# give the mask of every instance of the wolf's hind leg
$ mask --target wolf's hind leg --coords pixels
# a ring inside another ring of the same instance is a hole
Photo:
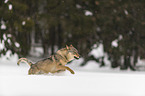
[[[36,69],[37,70],[31,69],[30,69],[28,73],[28,75],[32,75],[35,74],[40,75],[38,74],[43,74],[45,73],[41,71]]]
[[[31,67],[28,72],[29,75],[34,74],[40,74],[41,73],[42,75],[41,71],[42,70],[40,70],[35,66],[31,66]]]

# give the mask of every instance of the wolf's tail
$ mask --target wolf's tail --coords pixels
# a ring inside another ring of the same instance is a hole
[[[30,62],[29,62],[27,58],[20,58],[17,63],[18,66],[20,63],[20,62],[24,62],[28,64],[30,66],[34,63]]]

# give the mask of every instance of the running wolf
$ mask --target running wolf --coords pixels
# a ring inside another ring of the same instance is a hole
[[[64,65],[66,65],[69,62],[76,58],[77,59],[79,59],[80,55],[78,53],[77,49],[72,46],[73,45],[67,46],[66,44],[66,47],[59,50],[53,55],[48,58],[39,61],[34,64],[31,62],[27,60],[29,59],[24,58],[20,58],[17,63],[19,66],[20,62],[26,62],[30,67],[29,71],[28,72],[29,75],[34,74],[46,74],[50,72],[50,73],[54,73],[67,70],[71,72],[73,75],[74,73],[74,71],[68,67]]]

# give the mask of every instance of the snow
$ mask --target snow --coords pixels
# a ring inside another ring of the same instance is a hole
[[[80,9],[81,7],[82,9],[82,6],[78,4],[76,4],[76,8]]]
[[[118,38],[113,41],[112,40],[112,44],[111,42],[112,47],[118,47],[118,42],[122,40],[123,38],[124,37],[120,34]]]
[[[122,40],[123,38],[122,34],[121,36],[120,34],[118,40]]]
[[[127,16],[128,14],[128,12],[125,8],[124,12]]]
[[[125,75],[119,74],[118,76],[114,74],[91,73],[85,72],[78,72],[76,75],[72,76],[43,76],[45,75],[39,76],[26,76],[28,75],[22,76],[8,76],[0,77],[1,78],[1,82],[0,84],[2,88],[1,89],[1,95],[4,96],[58,96],[56,95],[63,96],[109,96],[143,96],[145,95],[144,90],[145,86],[143,86],[145,78],[142,77],[144,76],[130,75]],[[134,83],[137,82],[140,81],[139,83]]]
[[[1,61],[2,59],[6,60],[10,58],[13,58],[12,52],[9,50],[7,50],[5,46],[7,46],[4,44],[8,43],[10,46],[12,43],[10,38],[13,36],[10,34],[3,34],[3,38],[4,39],[0,40],[0,51],[2,51],[2,50],[6,52],[6,54],[1,53],[0,56],[2,56],[0,59]],[[20,46],[20,44],[16,42],[14,43],[17,48],[21,47]],[[16,55],[18,54],[13,54]],[[14,55],[14,57],[15,57],[15,56]],[[18,56],[17,55],[17,57],[18,57]]]
[[[7,41],[11,46],[11,40],[9,39]]]
[[[112,69],[109,64],[104,67],[100,67],[100,64],[92,60],[88,61],[86,65],[82,67],[80,65],[84,60],[84,58],[80,58],[79,60],[74,60],[69,64],[65,65],[76,71],[74,75],[67,71],[59,73],[40,75],[28,75],[29,65],[25,64],[26,63],[21,63],[20,66],[17,66],[18,55],[16,54],[12,55],[10,50],[8,51],[6,55],[1,57],[0,60],[0,96],[59,96],[111,96],[145,96],[145,90],[144,92],[145,86],[145,72],[143,71],[136,71],[126,70],[122,71],[121,72],[119,68]],[[90,53],[90,55],[92,55],[96,57],[104,56],[104,59],[107,59],[107,54],[104,53],[102,44],[96,45],[98,44],[94,44],[93,49]],[[29,60],[37,62],[40,58],[36,57],[32,60],[32,56]],[[35,50],[37,54],[41,53],[41,48],[35,49]],[[140,60],[140,57],[138,63],[144,63],[145,60]],[[106,61],[108,60],[103,60]]]
[[[100,29],[102,28],[98,27],[95,29],[99,32],[102,30]]]
[[[15,41],[15,45],[18,49],[20,46],[20,44],[16,42]]]
[[[7,37],[12,37],[12,35],[11,34],[7,34]]]
[[[39,57],[43,55],[43,48],[41,47],[31,47],[30,55],[32,56]]]
[[[4,3],[7,3],[8,1],[9,0],[5,0]]]
[[[3,39],[6,40],[7,40],[6,34],[3,34]]]
[[[92,16],[93,14],[91,11],[87,10],[85,12],[86,17],[87,16]]]
[[[6,29],[6,25],[4,24],[2,24],[1,27],[1,29],[5,30]]]
[[[1,29],[4,30],[6,29],[6,26],[4,21],[2,19],[1,22]]]
[[[111,45],[114,47],[118,47],[118,40],[113,40],[115,41],[112,41]]]
[[[22,25],[25,25],[27,23],[24,21],[23,20]]]
[[[89,56],[93,55],[95,58],[103,57],[104,55],[104,49],[103,44],[99,44],[97,48],[97,44],[94,44],[93,47],[92,51],[90,51]]]
[[[5,48],[4,44],[4,40],[1,41],[0,39],[0,51],[4,49]]]
[[[0,64],[2,64],[3,62],[6,62],[9,61],[10,64],[10,63],[15,61],[16,62],[18,60],[18,55],[15,53],[15,54],[12,54],[12,52],[9,50],[6,53],[5,55],[2,54],[0,58],[0,61],[1,61]],[[2,62],[2,63],[1,62]]]
[[[9,10],[12,10],[12,4],[9,4],[8,8],[9,6]]]
[[[113,9],[113,12],[116,13],[118,11],[115,9]]]
[[[114,71],[110,69],[103,69],[103,71],[99,70],[100,69],[98,65],[93,61],[89,61],[87,65],[88,66],[80,67],[79,68],[79,64],[83,61],[83,57],[79,60],[75,60],[70,64],[67,65],[75,71],[75,75],[73,75],[68,71],[64,71],[66,72],[52,74],[44,75],[27,75],[27,74],[29,67],[27,64],[23,63],[19,66],[18,67],[16,63],[18,59],[16,55],[14,58],[10,59],[10,61],[6,60],[0,60],[0,96],[59,96],[110,96],[145,96],[145,90],[144,92],[145,86],[145,79],[144,72],[136,72],[126,71],[122,72],[118,71]],[[113,72],[106,71],[104,70],[109,70]]]

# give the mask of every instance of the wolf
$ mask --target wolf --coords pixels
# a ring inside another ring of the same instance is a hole
[[[33,64],[32,62],[28,61],[28,59],[26,58],[20,58],[17,63],[18,66],[21,63],[19,62],[24,62],[28,64],[30,67],[29,71],[28,72],[29,75],[34,74],[41,74],[54,73],[63,71],[67,70],[71,72],[73,74],[75,74],[73,70],[66,66],[65,66],[66,64],[74,59],[79,59],[80,57],[80,56],[77,49],[71,45],[69,46],[66,45],[66,47],[59,50],[53,55],[48,58],[41,60]]]

